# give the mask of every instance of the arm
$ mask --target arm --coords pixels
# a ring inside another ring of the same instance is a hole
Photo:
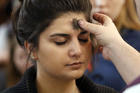
[[[115,26],[110,18],[102,14],[97,14],[99,13],[93,15],[94,19],[101,23],[100,25],[94,24],[89,23],[81,20],[82,21],[79,21],[80,26],[84,29],[94,34],[96,39],[98,43],[98,44],[103,46],[103,50],[102,53],[105,59],[110,59],[116,67],[125,81],[127,82],[125,83],[129,83],[131,82],[135,79],[140,75],[140,53],[137,52],[134,48],[129,45],[122,39]]]

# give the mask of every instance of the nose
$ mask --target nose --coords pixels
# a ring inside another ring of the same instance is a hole
[[[69,53],[68,53],[70,57],[78,59],[79,57],[80,59],[81,54],[82,54],[80,42],[77,40],[73,40],[73,43],[72,41],[69,49]]]
[[[102,7],[106,6],[107,2],[107,0],[93,0],[96,6],[98,7]]]

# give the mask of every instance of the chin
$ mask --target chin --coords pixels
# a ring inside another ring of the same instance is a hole
[[[72,72],[67,76],[71,79],[78,79],[83,76],[83,75],[85,71],[74,71]]]

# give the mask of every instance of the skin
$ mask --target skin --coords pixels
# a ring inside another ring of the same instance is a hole
[[[65,14],[53,21],[53,23],[47,28],[46,28],[44,32],[40,34],[39,43],[39,48],[36,50],[34,50],[33,54],[36,59],[38,59],[37,66],[37,82],[38,92],[41,93],[79,93],[79,91],[74,80],[80,78],[84,73],[87,67],[89,61],[91,61],[91,52],[92,48],[91,43],[89,32],[82,33],[84,32],[80,29],[76,29],[74,28],[72,23],[73,19],[81,19],[85,20],[85,16],[82,14],[71,13],[67,13]],[[78,63],[78,65],[74,65],[74,63]],[[82,41],[85,40],[86,40],[86,42]],[[55,91],[54,89],[55,86]]]
[[[91,0],[91,2],[93,6],[92,13],[91,13],[93,16],[93,13],[102,13],[107,15],[113,19],[113,20],[118,17],[123,6],[125,2],[125,0]]]
[[[93,18],[99,22],[101,24],[95,24],[89,23],[83,20],[79,21],[80,26],[87,31],[88,31],[94,34],[96,39],[99,44],[103,46],[103,50],[102,53],[105,59],[107,59],[111,60],[118,70],[123,78],[126,82],[128,84],[130,83],[137,78],[140,74],[140,53],[138,52],[132,47],[124,41],[121,37],[112,21],[108,16],[102,14],[96,13],[98,14],[94,14]],[[112,41],[113,39],[113,43]]]

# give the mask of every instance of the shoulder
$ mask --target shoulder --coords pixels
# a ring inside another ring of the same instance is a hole
[[[96,93],[118,93],[118,92],[114,90],[114,89],[103,85],[95,84],[93,85],[95,85],[95,89]]]
[[[28,89],[27,84],[25,79],[24,81],[22,77],[22,80],[19,82],[14,86],[10,88],[8,88],[1,93],[28,93]]]
[[[35,81],[36,76],[36,72],[34,67],[32,67],[27,70],[22,78],[19,83],[18,83],[14,86],[3,91],[2,93],[37,93]]]
[[[9,88],[3,91],[2,93],[27,93],[26,89],[22,88],[18,87],[20,86],[15,86],[10,88]]]

